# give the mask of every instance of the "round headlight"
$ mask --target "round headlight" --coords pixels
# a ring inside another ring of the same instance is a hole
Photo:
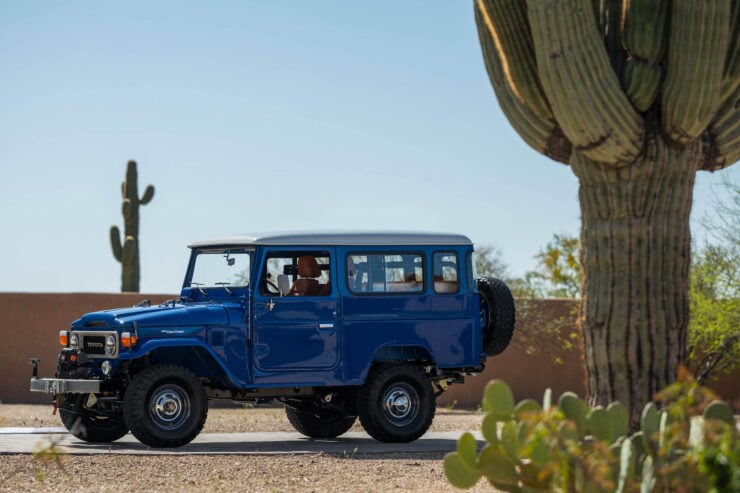
[[[114,336],[113,335],[109,335],[106,340],[106,350],[108,354],[114,354],[116,349],[116,340]]]
[[[69,343],[71,348],[78,348],[79,343],[79,339],[77,334],[72,333],[69,339]]]
[[[111,374],[112,369],[112,365],[110,361],[106,360],[102,363],[101,367],[103,374],[107,376]]]

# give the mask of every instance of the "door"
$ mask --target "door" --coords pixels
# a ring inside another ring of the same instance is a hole
[[[253,351],[254,364],[259,370],[272,371],[332,369],[339,361],[338,292],[334,284],[334,250],[329,248],[313,249],[297,249],[273,248],[265,251],[262,262],[260,281],[254,300]]]

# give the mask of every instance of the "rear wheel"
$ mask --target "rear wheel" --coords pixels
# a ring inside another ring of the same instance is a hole
[[[204,388],[195,375],[185,368],[175,365],[165,364],[150,367],[137,374],[130,383],[124,398],[124,418],[135,437],[144,444],[154,447],[179,447],[192,441],[201,431],[207,416],[207,398]]]
[[[358,394],[358,413],[364,429],[374,438],[383,442],[411,442],[423,435],[431,425],[435,412],[435,395],[425,373],[420,367],[409,364],[398,364],[396,365],[379,367],[370,373],[365,388]]]
[[[62,422],[67,430],[78,439],[92,443],[107,443],[112,442],[124,436],[129,430],[123,418],[101,413],[98,402],[88,394],[63,394],[58,396],[59,411]]]
[[[298,408],[292,406],[286,405],[285,409],[288,420],[295,429],[302,434],[312,438],[317,438],[321,439],[334,438],[347,432],[353,425],[356,420],[354,416],[348,417],[332,411],[320,409]]]
[[[504,282],[499,279],[491,277],[482,277],[477,279],[481,303],[481,309],[487,313],[487,325],[483,329],[483,350],[487,355],[492,356],[499,354],[507,348],[512,338],[515,326],[515,303],[511,292]]]

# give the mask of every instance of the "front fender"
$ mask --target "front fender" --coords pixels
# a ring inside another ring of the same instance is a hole
[[[222,380],[224,385],[234,388],[243,388],[247,385],[249,378],[245,364],[243,368],[230,368],[218,353],[200,339],[196,338],[180,338],[171,340],[159,339],[146,341],[130,353],[121,353],[118,360],[135,360],[147,357],[152,364],[169,363],[181,365],[194,372],[199,377]]]

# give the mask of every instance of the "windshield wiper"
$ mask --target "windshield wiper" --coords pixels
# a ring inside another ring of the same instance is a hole
[[[228,294],[232,296],[234,296],[234,294],[228,287],[229,283],[227,282],[216,282],[215,284],[223,287]]]
[[[201,295],[205,296],[206,297],[208,296],[207,293],[202,287],[204,284],[195,282],[191,282],[191,287],[195,286],[197,288]]]

